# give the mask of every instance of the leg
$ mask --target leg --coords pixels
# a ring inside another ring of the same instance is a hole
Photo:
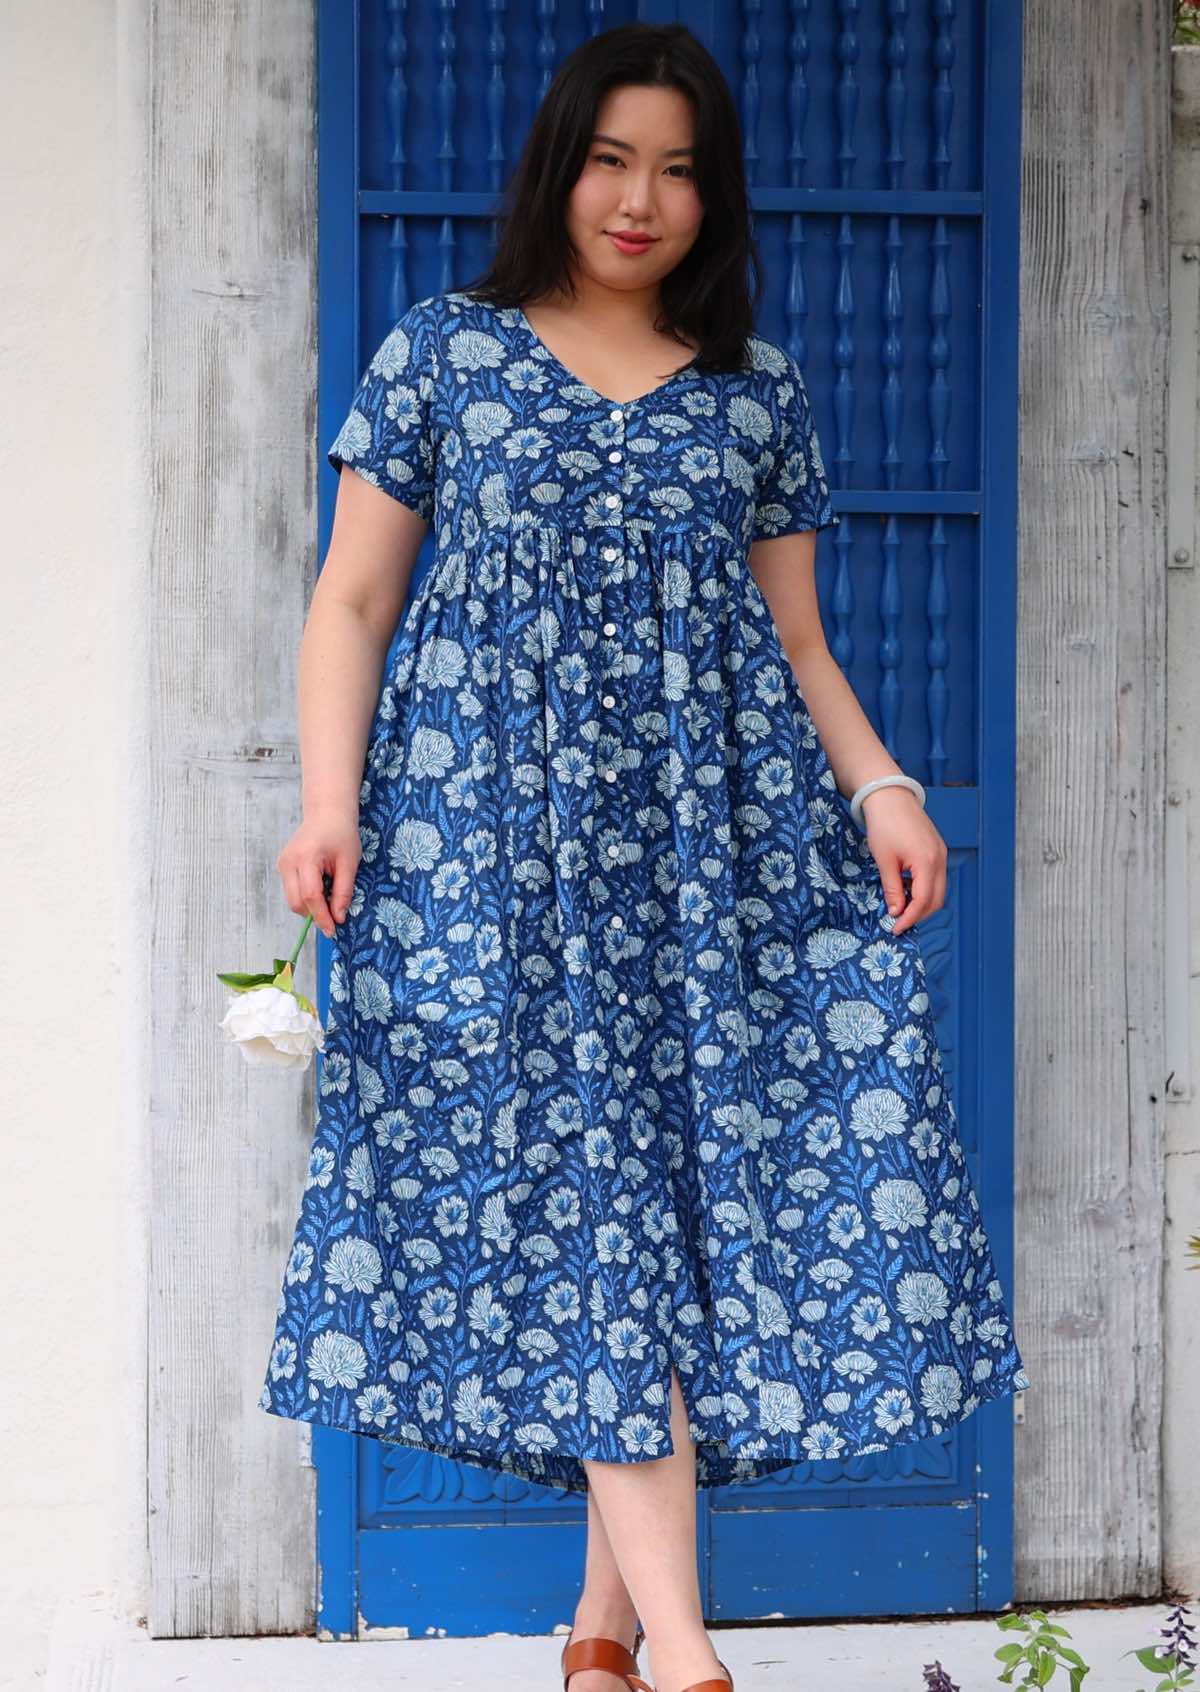
[[[657,1692],[681,1692],[701,1680],[725,1678],[704,1626],[696,1560],[696,1487],[695,1448],[689,1432],[686,1408],[676,1370],[671,1370],[671,1413],[672,1455],[637,1463],[585,1461],[590,1489],[594,1493],[616,1563],[644,1628]]]
[[[595,1635],[617,1640],[632,1649],[638,1621],[636,1610],[617,1566],[593,1489],[589,1491],[584,1585],[573,1616],[572,1637],[577,1639]],[[618,1677],[601,1669],[583,1669],[571,1674],[568,1692],[629,1692],[626,1683]]]

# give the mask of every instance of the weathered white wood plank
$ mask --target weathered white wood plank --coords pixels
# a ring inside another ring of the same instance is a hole
[[[1168,710],[1167,902],[1170,924],[1165,955],[1170,1103],[1167,1126],[1164,1306],[1164,1343],[1168,1383],[1163,1426],[1164,1512],[1164,1583],[1175,1590],[1200,1591],[1200,1468],[1196,1454],[1197,1402],[1200,1397],[1200,1277],[1190,1270],[1185,1242],[1200,1230],[1200,1096],[1195,1067],[1200,1048],[1200,916],[1200,668],[1200,524],[1197,519],[1200,487],[1200,46],[1173,49],[1171,222],[1172,298],[1169,429],[1168,604]]]
[[[1024,49],[1017,910],[1017,1317],[1032,1384],[1016,1444],[1018,1595],[1043,1601],[1159,1592],[1162,1516],[1159,1439],[1162,1404],[1163,1046],[1163,824],[1165,793],[1165,395],[1167,368],[1167,191],[1170,5],[1167,0],[1028,0]]]
[[[149,1297],[149,1629],[154,1636],[232,1635],[309,1629],[314,1587],[314,1471],[302,1465],[305,1430],[257,1410],[280,1278],[303,1183],[313,1106],[311,1070],[301,1079],[252,1073],[215,1025],[226,1000],[217,969],[265,964],[290,950],[300,923],[285,906],[273,860],[299,816],[294,659],[314,576],[315,297],[314,10],[310,0],[229,5],[210,0],[147,7],[151,356],[149,414],[155,525],[143,606],[149,629],[145,708],[148,801],[153,835],[150,1063],[150,1145],[153,1203]],[[299,977],[314,984],[312,935]]]

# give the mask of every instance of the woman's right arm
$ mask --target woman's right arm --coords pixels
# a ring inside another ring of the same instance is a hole
[[[298,717],[302,786],[302,822],[275,861],[291,911],[312,917],[330,939],[349,906],[360,857],[359,795],[371,723],[379,694],[383,663],[403,608],[414,562],[428,525],[424,518],[347,467],[341,470],[330,545],[316,582],[300,646],[298,664]],[[334,880],[328,900],[323,885],[327,872]]]

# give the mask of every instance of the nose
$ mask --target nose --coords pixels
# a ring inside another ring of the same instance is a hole
[[[625,176],[625,181],[621,202],[621,209],[624,214],[632,218],[643,218],[653,210],[654,200],[650,175],[630,169]]]

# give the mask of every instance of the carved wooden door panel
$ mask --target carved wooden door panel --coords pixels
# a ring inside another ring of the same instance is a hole
[[[1011,1284],[1016,462],[1021,8],[968,0],[884,0],[743,7],[712,2],[686,15],[723,64],[740,101],[759,239],[770,284],[764,329],[795,353],[807,375],[842,523],[820,537],[821,610],[829,644],[893,756],[928,787],[928,810],[951,848],[946,906],[917,929],[964,1144],[1006,1284]],[[1001,1607],[1011,1596],[1011,1455],[1013,1400],[986,1405],[946,1436],[851,1461],[807,1464],[711,1495],[705,1515],[708,1616],[875,1614]]]
[[[967,1155],[1004,1283],[1011,1285],[1017,278],[1019,221],[1020,7],[976,0],[769,0],[753,3],[500,4],[321,0],[319,11],[320,445],[332,439],[364,357],[408,303],[477,275],[488,255],[488,215],[552,69],[585,34],[633,19],[684,19],[717,55],[740,103],[758,238],[769,284],[760,328],[795,353],[806,373],[841,524],[819,537],[818,574],[828,642],[894,757],[927,785],[929,810],[952,850],[947,906],[918,930]],[[985,1405],[944,1437],[845,1462],[804,1463],[756,1481],[700,1494],[699,1548],[709,1619],[870,1615],[1000,1608],[1011,1596],[1011,1399]],[[313,1428],[319,1487],[320,1631],[334,1637],[545,1631],[570,1619],[582,1566],[585,1500],[503,1475],[337,1431]],[[321,457],[321,551],[327,543],[337,479]],[[320,940],[322,1013],[328,1010],[328,944]]]

